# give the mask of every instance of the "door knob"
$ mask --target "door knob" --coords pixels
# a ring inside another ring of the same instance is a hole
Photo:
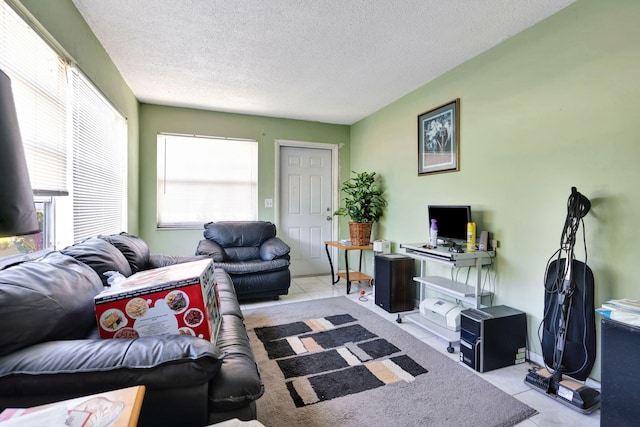
[[[332,217],[331,216],[327,216],[326,219],[327,221],[331,221],[332,219]]]

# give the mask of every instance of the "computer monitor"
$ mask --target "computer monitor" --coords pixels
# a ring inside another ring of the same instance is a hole
[[[432,219],[437,219],[438,235],[438,242],[447,245],[454,244],[462,244],[466,243],[467,237],[467,223],[472,221],[470,206],[462,205],[428,205],[429,227]]]

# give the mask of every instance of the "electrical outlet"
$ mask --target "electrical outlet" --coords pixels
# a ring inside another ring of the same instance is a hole
[[[265,208],[272,208],[273,206],[273,199],[265,199]]]

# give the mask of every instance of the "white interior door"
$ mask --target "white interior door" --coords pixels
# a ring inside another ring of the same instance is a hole
[[[333,230],[333,205],[334,169],[333,160],[335,148],[315,148],[315,146],[330,146],[330,144],[311,144],[311,146],[280,146],[279,161],[279,234],[291,247],[291,264],[290,269],[293,276],[329,274],[330,269],[323,241],[332,240]]]

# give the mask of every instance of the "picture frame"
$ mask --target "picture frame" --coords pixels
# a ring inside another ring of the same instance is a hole
[[[458,98],[446,104],[442,105],[418,115],[418,175],[424,175],[434,173],[450,172],[459,171],[460,142],[459,135],[459,117],[460,99]]]

